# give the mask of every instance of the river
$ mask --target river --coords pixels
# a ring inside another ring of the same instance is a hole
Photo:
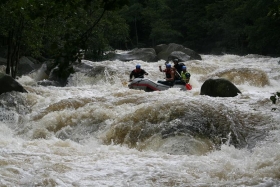
[[[185,62],[188,70],[191,74],[190,82],[193,88],[189,91],[180,91],[177,87],[164,91],[147,92],[127,88],[130,73],[138,63],[150,74],[146,78],[156,81],[165,77],[158,69],[158,65],[163,65],[164,61],[150,63],[136,60],[127,62],[117,61],[92,62],[84,60],[83,63],[94,68],[86,72],[81,71],[72,75],[66,87],[39,86],[35,83],[42,72],[38,71],[17,79],[29,93],[7,93],[1,95],[0,138],[0,186],[54,186],[67,187],[71,186],[122,187],[152,187],[175,186],[180,187],[239,186],[270,187],[280,185],[280,100],[273,104],[269,98],[280,91],[280,58],[275,58],[256,55],[239,56],[235,55],[202,55],[202,60],[193,60]],[[207,78],[227,77],[242,93],[235,97],[227,98],[200,96],[200,87]]]

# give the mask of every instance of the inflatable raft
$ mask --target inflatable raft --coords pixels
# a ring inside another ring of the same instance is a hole
[[[161,91],[166,90],[172,87],[163,84],[157,83],[149,79],[145,78],[136,78],[127,86],[131,89],[143,90],[147,92],[157,91]],[[180,88],[182,90],[186,90],[186,89],[185,85],[174,84],[173,88]]]

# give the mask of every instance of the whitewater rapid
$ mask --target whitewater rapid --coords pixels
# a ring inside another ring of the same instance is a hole
[[[66,87],[43,87],[36,84],[41,71],[17,79],[29,93],[12,93],[1,95],[0,138],[0,186],[127,186],[196,186],[200,187],[213,186],[280,186],[280,112],[279,101],[273,105],[269,97],[280,90],[280,59],[255,55],[240,56],[234,55],[215,56],[211,55],[202,55],[202,60],[195,60],[184,62],[191,74],[190,82],[194,88],[190,91],[184,91],[174,88],[165,91],[147,92],[127,88],[130,73],[138,63],[150,74],[146,78],[156,81],[165,77],[158,69],[158,65],[164,65],[164,60],[153,63],[138,61],[109,61],[95,62],[83,60],[83,63],[93,68],[86,72],[81,71],[72,75]],[[219,77],[228,78],[243,92],[234,98],[216,98],[199,95],[201,86],[206,79]]]

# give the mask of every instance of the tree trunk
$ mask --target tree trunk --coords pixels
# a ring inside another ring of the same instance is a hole
[[[14,68],[12,70],[12,77],[15,78],[16,78],[17,73],[18,69],[19,60],[20,56],[19,52],[20,50],[20,41],[16,46],[15,52],[14,63],[16,63],[12,65],[14,65]]]
[[[138,49],[138,34],[137,29],[136,16],[134,20],[135,25],[135,29],[136,41],[136,45]]]
[[[11,67],[12,51],[13,31],[9,31],[8,38],[8,50],[7,63],[6,70],[6,74],[10,75],[11,71]]]
[[[21,15],[18,26],[15,31],[14,29],[13,29],[9,31],[8,38],[8,53],[6,70],[6,74],[10,75],[14,78],[16,78],[18,67],[20,55],[20,48],[24,26],[24,20],[22,16]]]

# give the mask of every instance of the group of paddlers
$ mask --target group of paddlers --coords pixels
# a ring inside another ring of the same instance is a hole
[[[160,65],[159,68],[160,72],[165,72],[165,80],[159,80],[158,83],[170,86],[172,86],[175,84],[180,84],[184,85],[189,83],[190,77],[191,76],[189,72],[188,73],[187,68],[184,63],[179,63],[179,59],[173,59],[174,64],[173,68],[171,64],[167,63],[166,63],[164,71]],[[132,81],[132,78],[144,78],[144,75],[148,75],[148,73],[143,69],[141,69],[141,65],[137,64],[139,65],[136,65],[136,69],[132,70],[130,74],[130,81]]]

